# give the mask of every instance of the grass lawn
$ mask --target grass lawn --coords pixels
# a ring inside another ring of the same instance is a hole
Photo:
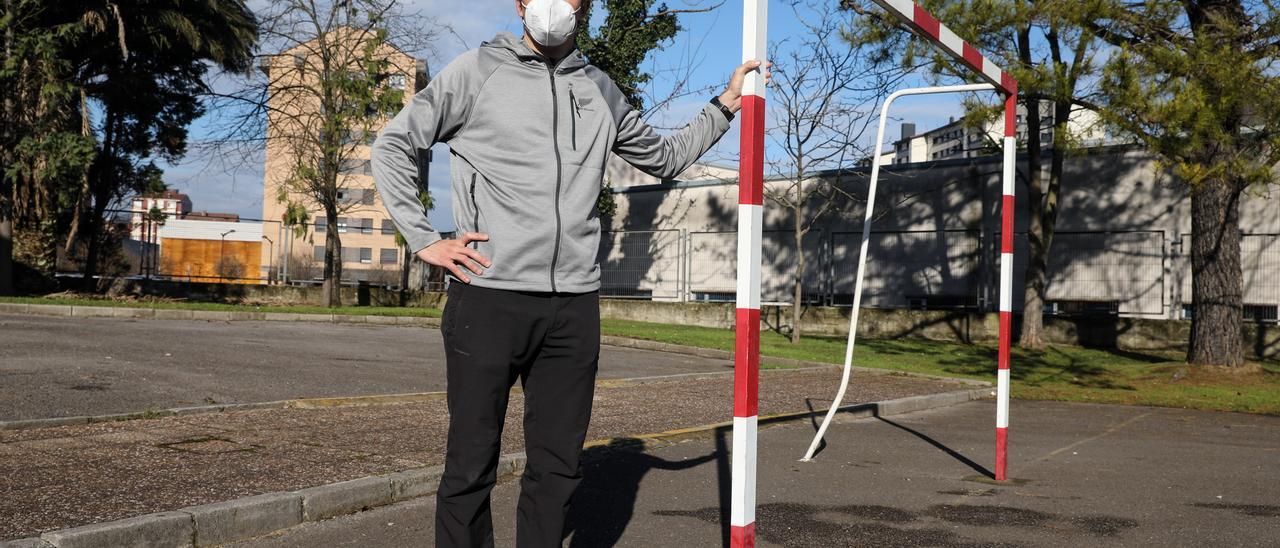
[[[1045,352],[1035,353],[1014,349],[1011,371],[1013,398],[1084,402],[1133,404],[1280,415],[1280,361],[1261,362],[1261,372],[1233,373],[1191,367],[1182,362],[1182,354],[1143,353],[1051,345]],[[964,378],[995,381],[996,346],[975,343],[971,345],[912,339],[888,340],[859,340],[853,354],[853,365]],[[606,334],[732,351],[734,336],[731,330],[604,319],[601,331]],[[805,337],[795,346],[783,335],[767,332],[762,334],[761,351],[765,364],[769,356],[842,364],[846,341],[844,337]]]
[[[349,306],[334,308],[318,306],[282,306],[235,304],[160,300],[115,300],[106,298],[60,297],[0,297],[0,303],[117,307],[171,309],[210,311],[275,312],[282,313],[402,316],[429,317],[440,317],[441,310],[432,308],[400,307]]]

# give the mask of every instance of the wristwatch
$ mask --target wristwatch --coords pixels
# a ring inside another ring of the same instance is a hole
[[[716,106],[724,115],[728,121],[732,121],[734,117],[734,113],[727,107],[721,103],[718,96],[714,96],[710,101],[710,103]]]

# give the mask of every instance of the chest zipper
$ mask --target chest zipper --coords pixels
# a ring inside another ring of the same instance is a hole
[[[579,111],[575,96],[574,96],[572,84],[569,84],[568,88],[571,110],[571,137],[572,149],[576,151],[576,120],[579,115]]]
[[[472,227],[474,232],[480,232],[478,223],[479,215],[478,204],[476,200],[476,186],[477,174],[472,172],[469,193],[473,208],[473,223]],[[478,249],[478,241],[476,242],[471,242],[473,249]]]

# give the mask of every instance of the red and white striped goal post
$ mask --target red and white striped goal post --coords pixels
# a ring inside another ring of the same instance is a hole
[[[741,113],[734,384],[734,401],[730,527],[731,545],[735,548],[753,547],[755,543],[756,442],[758,409],[761,240],[763,217],[763,173],[765,106],[765,89],[763,71],[748,74],[744,83]],[[1006,95],[1002,219],[1000,326],[997,421],[996,480],[1005,480],[1008,410],[1012,251],[1017,84],[1015,80],[927,12],[909,0],[872,0],[903,21],[918,35],[929,40],[994,85]],[[755,59],[766,61],[767,29],[767,0],[743,0],[743,62]]]
[[[734,412],[732,437],[730,543],[733,548],[753,547],[755,543],[756,437],[757,430],[760,326],[760,297],[763,209],[763,174],[765,107],[764,66],[759,71],[748,73],[744,82],[740,120],[740,153],[734,373]],[[766,60],[767,31],[767,0],[744,0],[742,61]]]
[[[1016,80],[1007,72],[984,56],[975,48],[957,35],[928,12],[910,0],[872,0],[908,26],[913,33],[927,40],[997,88],[1005,97],[1004,113],[1005,125],[1003,144],[1004,161],[1002,178],[1000,284],[995,468],[993,472],[996,480],[1002,481],[1007,478],[1007,450],[1010,352],[1012,328],[1011,302],[1012,297],[1013,234],[1014,230],[1016,149],[1016,113],[1018,86]]]

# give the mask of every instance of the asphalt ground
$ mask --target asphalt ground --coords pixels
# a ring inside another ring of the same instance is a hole
[[[825,448],[811,463],[798,462],[813,433],[813,425],[803,423],[764,429],[759,434],[758,547],[942,546],[1280,546],[1280,417],[1136,407],[1015,401],[1011,410],[1010,483],[996,484],[987,477],[992,458],[994,403],[983,401],[882,419],[847,420],[832,425]],[[694,440],[646,452],[631,444],[588,451],[589,464],[571,510],[569,547],[724,545],[727,533],[730,438],[726,432],[713,440]],[[243,548],[323,546],[431,546],[434,500],[429,497],[323,522],[306,524],[277,535],[237,545]],[[493,499],[498,546],[514,546],[514,512],[519,483],[510,480],[495,487]]]
[[[445,451],[448,416],[445,398],[429,397],[410,403],[302,408],[273,408],[0,431],[0,539],[22,538],[49,531],[272,492],[288,491],[442,463]],[[606,440],[728,421],[732,413],[733,378],[727,374],[701,377],[602,383],[596,387],[587,440]],[[828,406],[841,374],[832,368],[763,371],[761,375],[760,408],[763,414],[803,412]],[[851,404],[954,391],[973,387],[939,380],[898,375],[866,375],[851,387],[844,401]],[[522,393],[512,392],[502,443],[503,454],[523,451]]]
[[[0,314],[0,421],[121,413],[197,405],[260,402],[299,398],[426,392],[445,390],[444,355],[439,329],[414,326],[372,326],[313,322],[141,320],[114,318],[79,318]],[[599,377],[607,379],[732,370],[731,361],[669,353],[603,346]]]

